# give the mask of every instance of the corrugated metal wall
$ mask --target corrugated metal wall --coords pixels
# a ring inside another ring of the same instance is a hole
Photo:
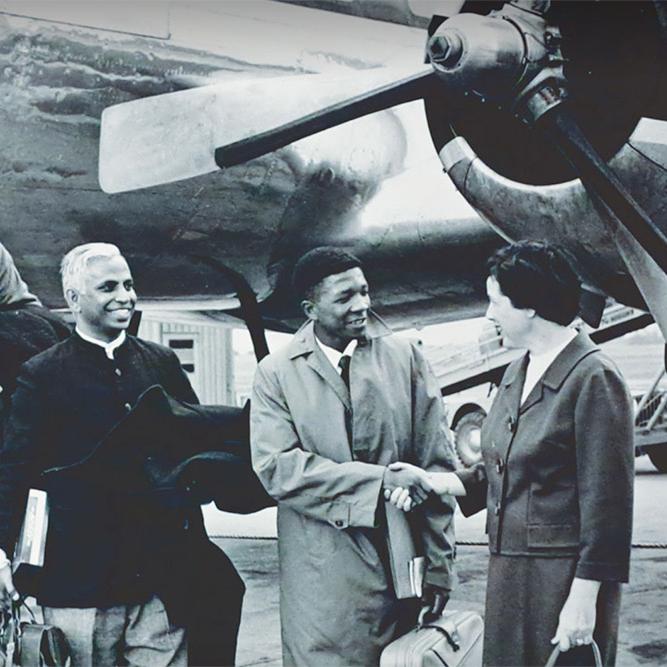
[[[139,337],[168,346],[173,340],[187,341],[192,340],[192,348],[176,347],[175,351],[186,365],[191,363],[195,371],[188,372],[188,376],[202,404],[222,404],[235,405],[233,354],[232,345],[232,329],[217,325],[196,325],[172,323],[161,320],[157,314],[144,313],[139,331]]]

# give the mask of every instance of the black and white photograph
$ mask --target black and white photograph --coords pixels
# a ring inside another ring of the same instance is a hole
[[[0,0],[0,667],[558,667],[640,667],[667,664],[667,0]]]

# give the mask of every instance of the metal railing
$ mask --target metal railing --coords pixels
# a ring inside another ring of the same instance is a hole
[[[436,352],[429,355],[429,361],[441,385],[450,383],[457,380],[468,372],[472,375],[481,370],[487,370],[505,364],[521,354],[521,351],[511,350],[502,347],[502,336],[490,322],[487,328],[485,327],[477,340],[454,351],[442,354]],[[613,303],[605,309],[597,330],[600,331],[637,317],[642,311],[617,303]],[[575,326],[580,326],[582,322],[575,322]]]
[[[637,407],[636,412],[635,424],[638,434],[645,434],[658,429],[663,430],[667,430],[667,390],[659,388],[660,383],[666,374],[665,370],[661,369],[648,391],[642,397]]]

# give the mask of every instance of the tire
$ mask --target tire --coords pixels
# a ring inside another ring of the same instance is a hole
[[[481,427],[486,415],[486,414],[481,408],[463,415],[458,421],[454,429],[454,441],[456,452],[463,466],[467,468],[472,466],[481,461],[481,450],[480,443]]]
[[[662,444],[664,445],[647,448],[647,453],[649,458],[658,471],[662,473],[667,473],[667,444]]]

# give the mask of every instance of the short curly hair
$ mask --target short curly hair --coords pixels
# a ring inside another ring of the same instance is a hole
[[[516,308],[531,308],[542,318],[565,326],[569,325],[578,314],[581,294],[581,287],[579,279],[563,251],[557,246],[535,241],[520,241],[501,248],[492,255],[487,262],[487,267],[491,276],[497,281],[503,294],[508,297]]]
[[[292,275],[292,283],[297,299],[310,299],[315,297],[317,287],[326,276],[342,273],[353,268],[363,268],[361,260],[347,251],[331,246],[321,246],[313,249],[302,256],[295,265]]]

